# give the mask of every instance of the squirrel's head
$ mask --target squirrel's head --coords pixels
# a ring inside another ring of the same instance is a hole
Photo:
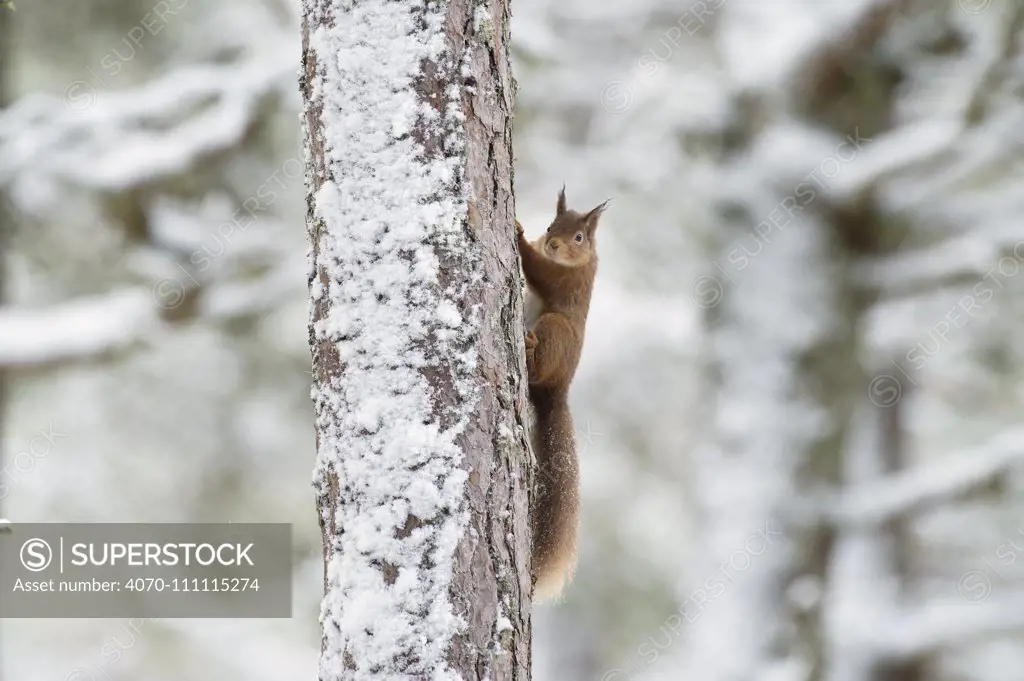
[[[584,214],[566,207],[565,190],[564,185],[558,196],[555,218],[538,244],[543,252],[548,258],[567,266],[580,266],[592,262],[596,255],[596,244],[595,237],[599,219],[609,202],[607,200]]]

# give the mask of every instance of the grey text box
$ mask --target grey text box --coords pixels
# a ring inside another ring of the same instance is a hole
[[[9,531],[0,533],[0,618],[64,618],[87,617],[184,618],[270,618],[291,616],[291,526],[286,524],[31,524],[8,524]]]

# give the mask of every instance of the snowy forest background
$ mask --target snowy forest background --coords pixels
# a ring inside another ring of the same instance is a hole
[[[573,399],[582,459],[583,521],[580,568],[564,603],[534,613],[535,679],[626,680],[1017,680],[1024,665],[1024,518],[1022,512],[1024,325],[1024,58],[1024,9],[1018,0],[633,0],[514,0],[512,32],[517,92],[515,130],[517,215],[533,236],[549,223],[563,181],[571,206],[583,209],[613,197],[601,226],[601,268]],[[307,337],[306,232],[300,128],[298,4],[289,0],[18,0],[16,12],[0,10],[0,190],[3,198],[0,357],[3,385],[0,515],[16,521],[282,521],[295,523],[295,606],[292,620],[6,620],[0,629],[3,681],[314,679],[320,642],[321,549],[310,480],[315,459]],[[763,663],[778,640],[790,652]]]

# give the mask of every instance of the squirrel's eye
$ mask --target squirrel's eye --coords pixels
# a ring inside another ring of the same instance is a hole
[[[577,233],[575,237],[575,241],[580,244],[583,240],[583,234],[581,233]]]

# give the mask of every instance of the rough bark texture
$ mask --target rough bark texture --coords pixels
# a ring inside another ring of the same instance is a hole
[[[383,678],[528,679],[530,674],[529,465],[524,427],[525,395],[521,285],[517,254],[514,247],[511,132],[514,83],[509,64],[508,2],[499,0],[477,8],[468,0],[453,0],[446,5],[444,58],[423,61],[415,87],[421,101],[442,113],[446,93],[460,92],[462,149],[453,150],[419,128],[411,132],[424,158],[459,155],[464,171],[451,192],[466,199],[459,244],[451,244],[452,236],[429,235],[423,245],[433,247],[440,263],[438,290],[457,290],[454,300],[463,320],[475,317],[478,331],[460,350],[476,357],[470,379],[476,390],[471,414],[456,440],[468,478],[461,508],[469,517],[456,551],[449,593],[453,612],[464,624],[446,647],[447,670],[425,669],[415,655],[390,660],[380,670]],[[302,87],[307,156],[308,228],[311,247],[310,286],[327,290],[333,285],[331,269],[355,264],[328,260],[323,250],[324,237],[334,229],[315,209],[317,193],[339,173],[324,150],[334,138],[314,83],[328,71],[312,43],[318,28],[334,26],[343,12],[357,11],[360,6],[341,8],[330,0],[304,0]],[[324,656],[343,660],[336,672],[321,664],[321,680],[369,678],[357,658],[365,653],[340,628],[326,604],[330,589],[329,565],[338,555],[346,528],[340,526],[350,484],[333,465],[319,465],[316,477],[317,499],[323,538],[325,567]],[[331,315],[329,296],[313,296],[310,330],[314,391],[359,395],[347,381],[346,364],[334,339],[317,332],[318,324]],[[454,408],[467,402],[449,355],[425,344],[423,350],[438,357],[420,372],[430,386],[434,420],[446,427]],[[361,407],[358,396],[332,404],[317,400],[317,448],[321,451],[339,422]],[[414,533],[426,520],[411,514],[397,537]],[[398,572],[385,561],[379,566],[384,582],[394,584]],[[374,451],[353,451],[342,456],[375,456]],[[388,115],[366,104],[372,115]],[[415,13],[420,4],[408,3]]]

